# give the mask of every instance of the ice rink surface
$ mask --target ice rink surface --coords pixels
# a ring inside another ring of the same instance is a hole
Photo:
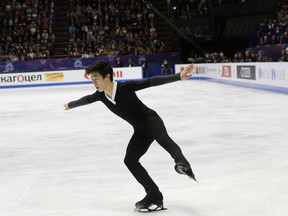
[[[155,141],[141,161],[152,177],[158,184],[164,196],[164,204],[169,210],[150,214],[170,216],[288,216],[288,95],[195,80],[193,81],[181,81],[139,91],[138,95],[147,105],[156,110],[163,119],[171,136],[181,147],[185,155],[190,162],[199,184],[175,172],[172,158]],[[76,86],[13,89],[0,89],[0,216],[131,216],[143,214],[134,212],[134,203],[145,196],[144,191],[125,166],[123,161],[127,144],[133,131],[130,125],[112,113],[100,102],[66,111],[63,110],[63,104],[94,92],[93,85],[80,85]]]

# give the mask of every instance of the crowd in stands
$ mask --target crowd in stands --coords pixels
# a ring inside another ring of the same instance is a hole
[[[232,62],[236,62],[236,58],[234,59],[233,57],[232,59],[228,57],[222,52],[216,52],[200,54],[196,54],[195,52],[191,52],[191,53],[187,60],[188,63],[223,63]],[[237,56],[238,58],[238,54],[241,56],[241,52],[238,52],[240,53],[235,54],[235,58]]]
[[[169,13],[170,19],[174,20],[175,19],[184,19],[184,20],[193,18],[194,17],[204,16],[208,16],[210,12],[210,0],[196,0],[192,1],[188,0],[169,0],[168,3]]]
[[[221,63],[236,62],[240,63],[245,62],[271,62],[273,61],[271,57],[265,53],[265,51],[260,49],[256,52],[247,50],[243,51],[239,51],[235,53],[232,57],[228,57],[222,52],[218,53],[218,52],[208,53],[202,54],[204,55],[199,54],[191,53],[187,60],[188,63]],[[277,61],[280,62],[288,62],[288,47],[284,48],[286,49],[280,50],[282,51],[281,56]]]
[[[271,62],[272,60],[271,58],[266,56],[264,51],[262,50],[257,51],[259,52],[252,52],[247,50],[245,51],[239,51],[235,53],[232,57],[228,57],[222,52],[220,52],[206,53],[202,55],[191,53],[189,59],[188,57],[187,62],[192,63],[220,63],[237,62],[239,63],[244,62]],[[288,61],[288,47],[286,52],[283,53],[284,54],[279,61]],[[287,55],[286,57],[286,53],[287,51]]]
[[[288,0],[277,0],[278,6],[278,11],[277,16],[275,19],[265,20],[264,21],[260,23],[258,33],[258,44],[259,46],[272,45],[279,44],[288,43]]]
[[[232,3],[240,3],[253,2],[257,2],[270,1],[268,0],[210,0],[211,4],[215,7],[215,6],[219,6]]]
[[[169,15],[171,20],[178,19],[182,19],[186,20],[195,17],[208,16],[210,13],[212,7],[215,7],[233,3],[241,3],[257,1],[259,2],[264,1],[269,1],[267,0],[168,0]]]
[[[262,46],[282,44],[288,44],[288,0],[276,0],[278,7],[277,17],[275,19],[265,20],[260,23],[258,31],[258,46]],[[170,0],[170,16],[171,20],[175,19],[179,20],[183,19],[188,20],[198,16],[208,16],[211,8],[231,3],[237,3],[242,2],[242,3],[255,1],[257,2],[266,1],[268,0],[196,0],[192,1],[186,0]],[[187,61],[190,62],[208,63],[215,62],[268,62],[273,61],[270,55],[266,54],[264,50],[260,50],[256,52],[248,51],[248,47],[247,50],[239,51],[230,57],[225,57],[225,54],[216,52],[203,54],[192,54]],[[204,27],[202,26],[200,30],[198,27],[185,26],[180,29],[181,31],[191,38],[197,39],[198,38],[203,38],[209,34],[209,28]],[[284,48],[282,51],[282,55],[279,61],[288,61],[288,49],[287,54]]]
[[[140,0],[133,1],[123,0],[69,0],[69,9],[67,12],[67,18],[69,21],[69,31],[68,46],[64,53],[69,57],[78,56],[86,57],[131,55],[157,53],[163,52],[165,46],[158,38],[157,32],[155,28],[154,13],[149,7]],[[55,4],[54,0],[0,0],[0,34],[0,61],[9,61],[28,60],[40,58],[45,58],[53,56],[55,45]],[[264,21],[260,24],[258,32],[259,46],[282,44],[288,43],[288,0],[277,0],[279,9],[277,15],[274,20],[270,20]],[[238,2],[259,1],[266,1],[264,0],[167,0],[171,20],[178,19],[190,19],[197,16],[208,16],[212,7]],[[199,55],[193,54],[188,58],[188,62],[200,63],[227,62],[264,62],[271,61],[270,57],[265,55],[263,50],[252,52],[246,50],[237,52],[231,57],[227,57],[224,53],[220,52],[207,53],[203,55]],[[196,38],[205,35],[209,29],[192,29],[188,27],[182,30],[190,37]],[[288,60],[288,50],[283,49],[280,61],[284,61]]]
[[[54,0],[1,0],[0,5],[0,60],[5,61],[32,60],[30,59],[49,57],[53,52],[55,39],[54,30],[55,21]]]
[[[146,4],[143,4],[141,0],[134,1],[122,0],[104,0],[100,1],[80,0],[70,0],[70,8],[67,15],[69,20],[69,44],[65,54],[72,56],[76,56],[80,54],[84,57],[99,56],[125,55],[134,54],[147,54],[163,52],[164,44],[158,40],[156,31],[154,25],[154,14]]]

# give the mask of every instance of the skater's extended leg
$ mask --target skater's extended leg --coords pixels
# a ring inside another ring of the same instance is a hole
[[[141,164],[139,160],[147,151],[154,139],[153,138],[143,134],[135,132],[132,137],[128,145],[124,162],[130,171],[136,179],[144,188],[147,194],[151,194],[160,193],[158,187],[155,183],[151,178],[145,169]]]
[[[194,174],[189,163],[183,154],[180,148],[170,137],[167,132],[166,128],[162,119],[156,114],[149,116],[147,123],[152,126],[150,126],[150,132],[155,138],[158,143],[171,155],[175,162],[175,169],[178,173],[183,174],[185,174],[192,178],[196,181]]]
[[[188,163],[187,159],[184,156],[180,148],[170,137],[167,132],[166,128],[162,119],[155,113],[155,114],[150,116],[147,121],[147,123],[149,126],[150,132],[153,137],[155,137],[155,139],[171,156],[174,159],[175,163],[181,162],[186,163]]]
[[[164,133],[159,133],[159,136],[157,136],[156,141],[165,149],[169,152],[174,159],[175,161],[175,169],[179,174],[183,174],[187,175],[196,181],[197,181],[189,163],[182,153],[182,152],[179,146],[171,139],[167,133],[168,132],[162,132]]]

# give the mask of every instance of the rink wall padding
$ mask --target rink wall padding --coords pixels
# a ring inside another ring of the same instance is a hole
[[[79,70],[70,70],[48,71],[31,72],[11,73],[0,73],[0,88],[13,88],[34,87],[49,86],[68,85],[91,84],[90,77],[86,74],[84,69]],[[114,68],[113,70],[114,80],[119,81],[124,80],[139,79],[143,79],[142,71],[142,67],[125,67],[121,68]]]
[[[288,94],[288,63],[281,62],[265,63],[224,63],[202,64],[195,64],[195,69],[193,72],[193,79],[204,79],[210,81],[219,83],[251,88],[270,91]],[[182,71],[188,64],[180,64],[175,66],[175,71],[178,72]]]
[[[288,63],[280,62],[266,63],[224,63],[202,64],[195,64],[195,69],[193,72],[193,76],[192,80],[198,79],[225,84],[277,92],[288,94]],[[7,88],[40,87],[45,86],[74,85],[91,84],[90,78],[85,73],[84,68],[79,70],[69,70],[49,71],[10,73],[0,73],[0,89]],[[140,67],[125,67],[121,68],[114,68],[114,77],[115,81],[128,80],[143,79],[142,68]],[[185,68],[188,64],[176,64],[174,71],[179,72]]]

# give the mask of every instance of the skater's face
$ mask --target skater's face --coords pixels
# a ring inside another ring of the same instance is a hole
[[[110,81],[110,76],[108,73],[103,79],[102,75],[97,72],[92,72],[91,75],[91,79],[94,85],[99,92],[100,92],[104,91],[107,86],[107,83],[112,81]]]

